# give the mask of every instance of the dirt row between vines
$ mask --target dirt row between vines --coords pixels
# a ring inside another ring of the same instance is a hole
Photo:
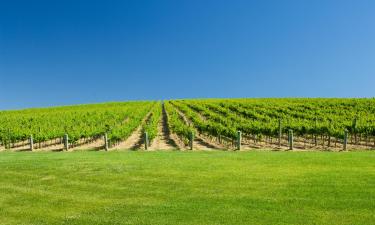
[[[226,146],[223,145],[215,141],[210,140],[209,138],[202,135],[197,132],[195,132],[195,137],[193,143],[193,150],[204,150],[223,149],[227,149]],[[173,105],[172,105],[176,111],[181,117],[185,123],[185,124],[190,125],[188,124],[193,124],[186,116],[185,114],[178,109]]]
[[[168,118],[164,106],[162,106],[162,117],[158,125],[158,133],[154,140],[152,142],[149,148],[149,150],[169,150],[182,149],[182,147],[179,142],[176,138],[176,137],[172,135],[169,129],[168,122]]]
[[[163,106],[161,119],[158,124],[158,131],[157,135],[147,149],[152,151],[157,150],[185,150],[189,149],[178,136],[169,130],[168,121],[168,114]],[[151,114],[151,112],[149,112],[134,132],[125,140],[110,149],[111,150],[136,150],[145,149],[142,128],[147,121]],[[225,144],[221,142],[215,137],[208,136],[195,132],[196,134],[193,143],[193,150],[208,150],[231,149],[235,149],[235,146],[230,141]],[[243,139],[241,143],[241,150],[245,151],[257,149],[288,150],[288,144],[284,136],[282,147],[278,146],[276,137],[275,139],[274,137],[272,143],[263,141],[261,142],[255,142],[243,136]],[[69,151],[84,150],[104,150],[104,137],[99,137],[94,139],[81,139],[78,141],[78,145],[69,147]],[[337,144],[337,148],[332,147],[328,149],[320,146],[313,146],[309,143],[305,143],[296,137],[294,144],[294,149],[297,151],[305,151],[328,150],[338,151],[342,149],[342,144]],[[56,139],[43,142],[41,149],[38,142],[34,144],[34,151],[62,151],[65,146]],[[16,143],[16,147],[10,149],[13,151],[29,151],[30,145],[25,142]],[[193,123],[176,106],[172,105],[174,109],[181,117],[184,122],[188,125]],[[368,147],[352,146],[348,144],[348,149],[372,149]],[[0,146],[0,150],[5,151],[4,146]],[[126,120],[124,124],[126,126]]]
[[[172,133],[169,129],[168,122],[168,114],[163,106],[161,120],[159,121],[158,128],[158,134],[150,144],[148,150],[152,151],[157,150],[187,150],[189,146],[185,146],[176,134]],[[124,149],[130,149],[134,150],[141,149],[145,149],[143,137],[142,128],[143,123],[145,123],[147,119],[145,119],[139,127],[132,133],[130,137],[123,142],[113,148],[113,149],[117,150]],[[209,140],[205,137],[200,135],[196,135],[193,144],[193,150],[205,150],[224,149],[225,147]],[[190,122],[183,113],[176,109],[183,119],[188,123]]]
[[[278,144],[278,138],[273,138],[272,142],[268,141],[255,141],[243,137],[241,143],[241,151],[256,150],[266,150],[289,151],[289,145],[287,141],[287,137],[283,137],[282,144],[280,147]],[[236,149],[235,145],[231,143],[227,145],[220,143],[216,137],[207,136],[203,134],[197,134],[193,143],[194,149],[202,150],[217,149]],[[314,144],[308,143],[300,138],[295,137],[294,141],[293,150],[296,151],[332,151],[341,151],[343,147],[342,143],[338,143],[336,144],[332,141],[331,147],[323,146],[319,144],[315,146]],[[375,147],[348,144],[346,149],[350,149],[365,150],[374,149]],[[178,109],[173,105],[174,108],[180,115],[186,124],[192,124],[192,122]],[[198,112],[196,112],[202,120],[208,120]]]

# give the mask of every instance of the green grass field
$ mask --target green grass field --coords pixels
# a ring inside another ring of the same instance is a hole
[[[125,151],[121,152],[88,152],[52,153],[16,153],[6,152],[0,153],[0,224],[331,224],[375,224],[375,152],[273,152],[269,151],[235,152],[214,151],[210,152],[164,152]]]

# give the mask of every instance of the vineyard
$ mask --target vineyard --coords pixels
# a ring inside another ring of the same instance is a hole
[[[93,147],[108,150],[117,148],[132,149],[146,149],[156,142],[160,142],[161,132],[164,140],[174,144],[169,148],[182,149],[231,149],[235,150],[258,149],[276,149],[280,150],[295,149],[301,150],[308,149],[340,150],[355,149],[375,149],[375,99],[291,99],[217,99],[150,101],[111,103],[9,111],[0,111],[0,149],[23,150],[49,149],[53,150],[86,149]]]

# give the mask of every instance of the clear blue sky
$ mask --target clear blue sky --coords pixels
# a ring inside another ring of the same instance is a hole
[[[375,0],[295,0],[221,1],[169,0],[99,1],[67,0],[61,1],[13,0],[0,2],[0,109],[7,109],[69,104],[142,99],[155,99],[219,97],[375,97]]]

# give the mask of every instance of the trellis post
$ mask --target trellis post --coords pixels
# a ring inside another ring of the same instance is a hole
[[[10,128],[8,128],[7,142],[5,147],[6,149],[10,149],[11,147],[11,135]]]
[[[289,150],[293,150],[293,131],[291,128],[288,133],[289,148]]]
[[[64,150],[66,150],[66,152],[69,148],[69,138],[68,134],[65,134],[64,137]]]
[[[191,131],[189,133],[189,146],[190,150],[193,150],[193,145],[194,137],[194,133],[195,132]]]
[[[148,150],[149,142],[148,133],[146,132],[144,132],[144,138],[145,150]]]
[[[314,143],[316,147],[318,145],[317,140],[317,118],[315,118],[315,124],[314,139]]]
[[[241,147],[242,135],[241,131],[237,131],[237,142],[236,140],[237,144],[236,142],[237,146],[237,150],[241,150]]]
[[[282,133],[282,126],[281,122],[282,124],[281,119],[279,119],[279,138],[278,143],[279,149],[281,147],[281,143]]]
[[[344,131],[344,135],[343,150],[346,151],[347,150],[348,136],[348,130],[346,130]]]
[[[104,135],[104,143],[105,151],[108,151],[108,136],[106,132]]]
[[[33,151],[34,146],[33,145],[33,137],[34,136],[30,135],[29,140],[30,151]]]
[[[357,115],[353,120],[352,128],[354,135],[355,140],[354,141],[356,145],[358,141],[357,134]]]

